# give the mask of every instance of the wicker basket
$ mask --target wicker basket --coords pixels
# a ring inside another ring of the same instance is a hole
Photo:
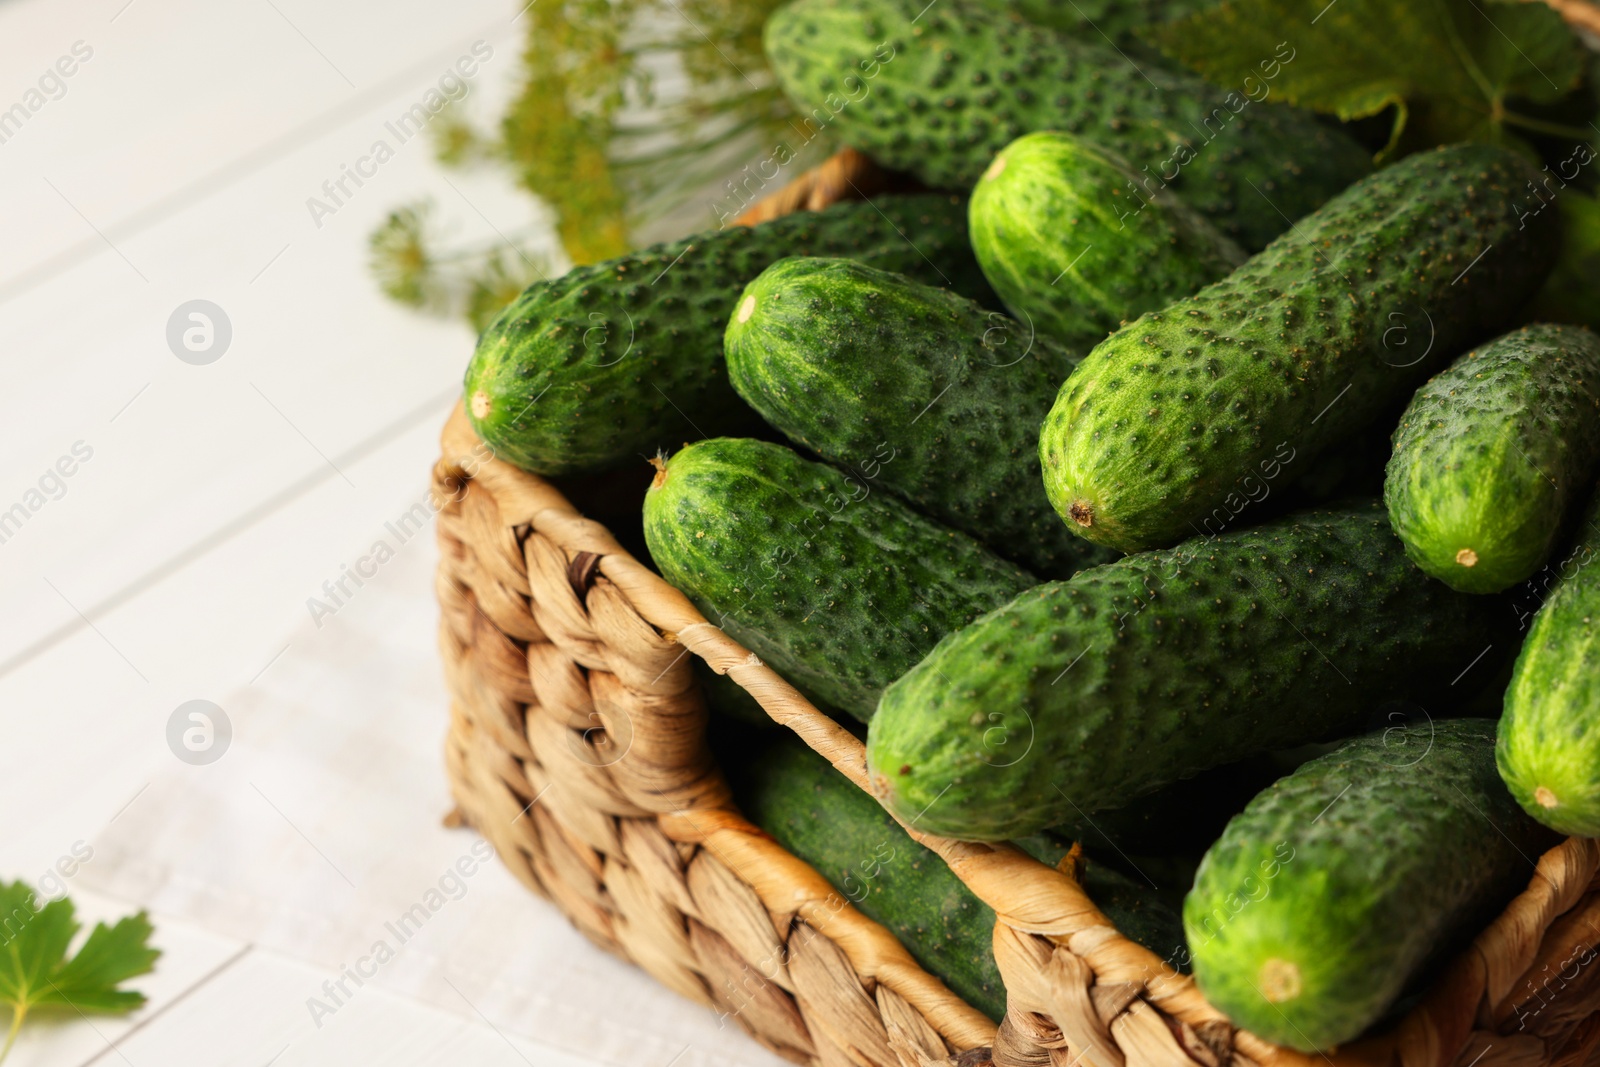
[[[1123,1067],[1396,1064],[1412,1067],[1584,1064],[1600,1057],[1600,967],[1589,967],[1600,939],[1600,846],[1571,838],[1542,857],[1531,885],[1448,969],[1404,1021],[1327,1056],[1305,1056],[1232,1027],[1187,978],[1118,933],[1072,878],[1009,847],[962,843],[917,833],[998,916],[992,947],[1008,992],[1006,1018],[997,1026],[923,970],[887,930],[858,913],[822,877],[741,816],[705,744],[706,711],[687,656],[692,653],[733,678],[858,787],[866,788],[863,746],[623,548],[604,524],[582,516],[555,485],[494,459],[458,407],[445,428],[433,483],[439,510],[441,646],[453,700],[447,764],[460,816],[485,835],[518,878],[562,909],[595,943],[639,965],[685,996],[734,1018],[762,1043],[790,1060],[836,1067],[926,1067],[930,1064]],[[749,221],[883,191],[896,181],[848,151],[753,209]],[[622,482],[568,487],[617,528],[635,528],[647,472],[642,469]]]

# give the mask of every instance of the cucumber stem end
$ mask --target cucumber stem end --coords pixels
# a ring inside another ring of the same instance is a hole
[[[1270,1003],[1277,1004],[1293,999],[1300,994],[1302,986],[1301,974],[1296,963],[1277,958],[1270,958],[1262,964],[1259,974],[1261,992]]]

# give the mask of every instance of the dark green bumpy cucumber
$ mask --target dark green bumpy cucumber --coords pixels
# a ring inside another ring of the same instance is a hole
[[[995,608],[1035,581],[1031,576],[963,534],[929,520],[899,500],[828,465],[807,461],[780,444],[721,437],[691,444],[661,464],[644,504],[645,538],[661,575],[691,598],[707,616],[791,681],[866,722],[883,689],[925,654],[946,633]]]
[[[1125,162],[1081,137],[1047,132],[1026,135],[1001,150],[974,189],[968,208],[972,247],[988,280],[1014,314],[1040,332],[1070,344],[1095,343],[1123,322],[1187,296],[1226,275],[1245,260],[1243,251],[1169,191],[1141,192],[1137,174]]]
[[[1027,21],[1054,29],[1081,40],[1096,42],[1108,40],[1126,51],[1138,49],[1139,58],[1161,55],[1156,49],[1143,43],[1141,32],[1153,25],[1174,20],[1211,6],[1215,0],[983,0],[990,6],[1014,12]]]
[[[789,255],[819,254],[854,257],[986,300],[988,289],[967,245],[963,199],[926,195],[838,205],[819,212],[800,212],[751,227],[733,226],[635,252],[528,287],[483,333],[465,376],[466,408],[479,435],[504,460],[545,475],[592,470],[650,455],[701,436],[741,429],[757,421],[728,386],[720,341],[729,310],[741,288],[773,261]]]
[[[1172,188],[1227,234],[1250,249],[1260,248],[1300,217],[1370,170],[1370,157],[1356,142],[1305,113],[1213,86],[1193,75],[1154,64],[1134,65],[1096,32],[1072,36],[1022,21],[1006,11],[966,0],[796,0],[768,18],[764,45],[780,84],[811,123],[837,130],[843,139],[886,165],[908,171],[935,188],[970,189],[1001,147],[1025,133],[1054,130],[1080,135],[1119,154],[1140,173],[1142,189]]]
[[[1228,277],[1184,301],[1140,317],[1095,348],[1065,384],[1039,438],[1047,490],[1063,520],[1088,539],[1127,551],[1172,544],[1196,532],[1196,523],[1224,505],[1263,459],[1287,445],[1303,458],[1293,473],[1415,389],[1438,365],[1476,340],[1504,328],[1547,271],[1555,251],[1554,211],[1522,226],[1515,196],[1538,172],[1508,149],[1485,145],[1459,145],[1411,156],[1350,188]]]
[[[1580,327],[1535,324],[1469,352],[1418,390],[1398,426],[1384,487],[1392,525],[1419,567],[1461,591],[1484,593],[1499,592],[1531,576],[1544,564],[1562,534],[1569,509],[1582,503],[1600,471],[1600,337]]]
[[[953,294],[849,260],[794,258],[773,264],[745,289],[726,328],[726,358],[733,387],[763,417],[793,440],[912,502],[924,513],[989,544],[996,551],[1049,577],[1063,577],[1115,557],[1075,537],[1058,522],[1039,487],[1040,471],[1034,440],[1061,381],[1077,362],[1077,356],[1046,337],[1029,337],[1020,323]]]
[[[1332,1047],[1358,1036],[1382,1015],[1431,962],[1461,946],[1530,882],[1539,854],[1559,839],[1521,812],[1494,772],[1494,722],[1461,718],[1395,728],[1348,742],[1329,755],[1313,760],[1257,797],[1230,825],[1202,862],[1183,911],[1196,979],[1205,996],[1237,1025],[1272,1041],[1308,1052]]]
[[[1499,727],[1498,761],[1501,775],[1524,810],[1560,832],[1591,837],[1600,836],[1600,493],[1595,494],[1582,519],[1576,545],[1549,568],[1558,575],[1553,591],[1538,612],[1517,660]]]
[[[812,866],[864,914],[888,928],[917,961],[970,1004],[996,1020],[1005,1012],[1005,990],[991,951],[996,914],[967,888],[936,853],[916,843],[873,799],[840,775],[826,760],[792,735],[773,738],[751,756],[747,748],[738,752],[728,772],[735,799],[744,814],[792,853]],[[1182,956],[1181,919],[1154,892],[1101,865],[1087,861],[1078,876],[1086,892],[1125,935],[1164,955]],[[1054,866],[1067,854],[1068,843],[1040,835],[1017,843],[1041,862]]]
[[[1114,807],[1206,768],[1359,728],[1385,699],[1432,695],[1495,645],[1505,647],[1510,615],[1487,599],[1456,593],[1423,575],[1407,557],[1375,502],[1350,509],[1302,512],[1274,522],[1135,556],[1036,588],[950,636],[886,691],[869,729],[867,752],[875,788],[888,807],[926,831],[964,839],[1000,840],[1071,821],[1081,813]]]

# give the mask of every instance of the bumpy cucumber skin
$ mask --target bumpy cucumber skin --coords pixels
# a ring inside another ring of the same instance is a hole
[[[970,0],[943,0],[926,10],[923,0],[796,0],[768,18],[764,46],[779,83],[800,109],[882,163],[911,172],[933,188],[970,189],[1001,147],[1025,133],[1055,130],[1081,135],[1118,153],[1137,169],[1152,190],[1168,184],[1199,212],[1248,249],[1260,248],[1297,219],[1370,170],[1369,154],[1352,140],[1307,114],[1274,103],[1261,103],[1157,64],[1132,65],[1096,33],[1069,36]]]
[[[968,537],[924,517],[899,500],[828,465],[807,461],[781,445],[745,439],[719,438],[694,443],[668,459],[645,497],[644,524],[646,542],[661,574],[696,603],[706,615],[792,682],[866,722],[871,717],[883,688],[924,656],[943,635],[1005,602],[1036,579]]]
[[[1272,1041],[1308,1052],[1334,1046],[1358,1036],[1385,1012],[1438,953],[1458,948],[1528,883],[1540,854],[1559,838],[1522,813],[1494,772],[1492,720],[1462,718],[1399,727],[1350,741],[1331,754],[1311,761],[1264,792],[1233,820],[1202,862],[1184,908],[1185,926],[1199,988],[1237,1025]]]
[[[958,879],[938,855],[918,844],[868,795],[838,774],[825,759],[793,736],[777,737],[728,771],[736,802],[746,817],[819,872],[861,912],[889,929],[925,970],[941,978],[958,996],[996,1020],[1005,1012],[1005,989],[991,951],[995,914]],[[1151,890],[1100,864],[1085,862],[1079,878],[1086,892],[1126,936],[1165,956],[1182,957],[1182,919]],[[1041,862],[1054,866],[1067,854],[1070,843],[1043,834],[1016,843]]]
[[[1537,325],[1523,328],[1467,353],[1417,391],[1395,433],[1384,493],[1393,526],[1419,567],[1460,591],[1497,593],[1531,576],[1545,563],[1565,528],[1564,518],[1591,488],[1600,469],[1600,337],[1579,326]]]
[[[939,194],[842,204],[819,212],[800,212],[751,227],[736,226],[645,249],[530,286],[483,332],[465,377],[466,408],[476,430],[501,459],[544,475],[597,470],[697,438],[755,425],[755,416],[738,400],[727,381],[720,340],[728,312],[739,290],[771,262],[788,255],[821,254],[858,258],[986,300],[989,289],[968,248],[963,199]]]
[[[1196,532],[1195,522],[1225,503],[1259,462],[1286,442],[1298,454],[1296,475],[1324,450],[1412,392],[1438,365],[1476,340],[1503,329],[1546,274],[1556,250],[1555,212],[1545,212],[1522,228],[1515,197],[1538,172],[1507,149],[1485,145],[1458,145],[1415,155],[1353,186],[1221,282],[1159,312],[1149,312],[1096,347],[1064,385],[1039,437],[1046,488],[1062,519],[1083,537],[1127,551],[1169,545]]]
[[[1169,192],[1158,190],[1149,198],[1138,192],[1138,175],[1121,159],[1081,138],[1052,132],[1028,134],[1004,148],[976,184],[969,202],[969,229],[973,250],[988,280],[1012,312],[1039,332],[1070,344],[1094,344],[1123,322],[1187,296],[1225,276],[1246,259],[1241,249]]]
[[[1600,836],[1600,493],[1595,494],[1582,519],[1576,543],[1553,568],[1561,576],[1552,594],[1538,612],[1521,649],[1505,699],[1496,754],[1501,776],[1523,809],[1547,825],[1565,833],[1591,837]]]
[[[950,636],[886,691],[868,732],[867,756],[880,800],[923,830],[962,839],[999,840],[1080,819],[1083,813],[1114,807],[1204,769],[1358,728],[1384,699],[1424,695],[1456,676],[1491,645],[1505,646],[1510,614],[1489,599],[1459,594],[1428,578],[1408,560],[1375,501],[1352,509],[1303,512],[1263,525],[1128,558],[1034,589]]]
[[[728,323],[724,345],[730,378],[740,397],[789,438],[912,502],[921,512],[988,543],[996,551],[1050,578],[1066,576],[1115,557],[1075,537],[1058,522],[1038,484],[1041,474],[1034,439],[1059,385],[1079,357],[1044,336],[1030,337],[1023,325],[954,294],[849,260],[793,258],[776,262],[745,288]]]
[[[1099,41],[1108,38],[1123,49],[1140,48],[1141,61],[1145,54],[1159,56],[1157,49],[1143,45],[1139,32],[1153,25],[1174,20],[1213,5],[1210,0],[1061,0],[985,0],[988,4],[1017,14],[1027,21],[1054,29],[1082,40]]]

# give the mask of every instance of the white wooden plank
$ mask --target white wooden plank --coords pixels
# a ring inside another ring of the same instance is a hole
[[[0,445],[7,457],[1,509],[23,500],[77,442],[94,453],[45,503],[0,548],[10,566],[0,572],[0,598],[40,622],[37,633],[76,618],[70,603],[87,612],[186,545],[317,470],[329,473],[326,459],[356,447],[402,415],[455,386],[470,350],[471,337],[461,325],[424,319],[387,303],[366,273],[366,235],[393,203],[433,190],[464,232],[488,235],[528,223],[529,203],[492,178],[441,178],[424,145],[406,146],[364,194],[317,230],[302,203],[329,172],[323,154],[350,158],[418,91],[415,87],[256,178],[251,178],[124,245],[154,273],[147,287],[114,255],[105,254],[21,301],[0,306],[0,319],[12,336],[30,339],[34,357],[19,364],[19,388],[0,398]],[[173,307],[199,293],[222,304],[234,321],[234,344],[219,362],[201,368],[182,363],[166,349],[165,322]],[[0,634],[0,663],[30,645],[31,633]],[[30,398],[64,390],[73,403],[46,409]],[[356,488],[345,470],[337,478],[347,492]],[[99,295],[86,304],[79,294],[88,287]]]
[[[313,1020],[306,1001],[319,995],[330,974],[258,948],[155,1018],[84,1064],[186,1067],[342,1067],[354,1063],[379,1067],[459,1067],[573,1067],[603,1063],[642,1067],[731,1067],[752,1062],[711,1052],[699,1045],[635,1035],[614,1058],[597,1058],[584,1048],[565,1048],[490,1026],[464,1002],[459,1013],[436,1009],[370,986],[358,988],[347,982],[352,994],[334,1014]],[[629,1030],[629,1020],[611,1004],[595,1006],[619,1028]],[[607,1044],[616,1034],[595,1032],[595,1045]],[[52,1061],[51,1067],[67,1067],[72,1061]],[[463,985],[463,997],[473,996]]]
[[[0,66],[22,76],[8,85],[4,108],[22,99],[62,54],[91,53],[63,83],[58,99],[47,98],[3,145],[8,164],[0,184],[13,208],[0,223],[0,240],[15,259],[0,276],[2,286],[17,267],[41,261],[82,237],[83,222],[40,178],[48,175],[84,215],[117,238],[114,227],[137,210],[353,101],[418,63],[431,67],[440,48],[466,35],[508,24],[515,13],[494,0],[470,0],[448,5],[406,0],[380,8],[363,4],[319,5],[300,0],[204,2],[200,0],[79,0],[67,3],[9,3],[0,14]]]

